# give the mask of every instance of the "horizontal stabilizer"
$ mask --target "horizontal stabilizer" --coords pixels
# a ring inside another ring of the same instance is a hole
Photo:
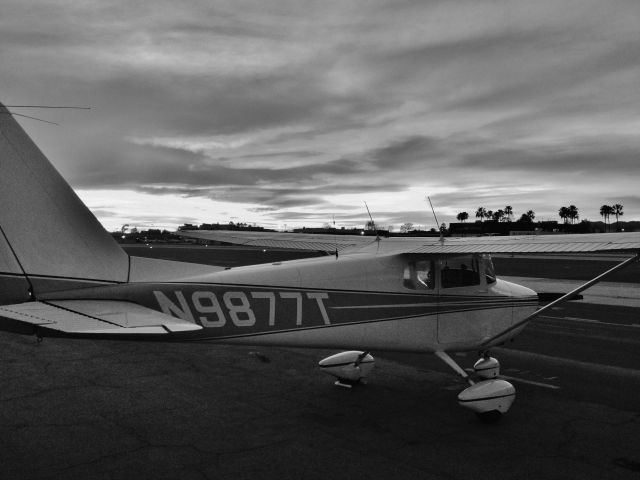
[[[198,330],[203,328],[199,325],[173,317],[130,302],[122,301],[98,300],[62,300],[64,301],[41,302],[37,301],[11,305],[0,306],[0,317],[16,321],[46,328],[70,334],[111,334],[144,335],[166,334]]]

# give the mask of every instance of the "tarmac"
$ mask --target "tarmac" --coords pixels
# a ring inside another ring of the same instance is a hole
[[[503,374],[518,388],[516,403],[498,425],[485,425],[457,405],[456,396],[466,385],[433,356],[372,352],[378,361],[368,384],[349,389],[334,387],[331,378],[319,372],[316,362],[335,351],[275,348],[253,348],[200,343],[148,343],[45,338],[41,344],[31,337],[0,332],[0,478],[185,479],[328,479],[464,479],[475,478],[528,479],[552,478],[637,479],[640,475],[640,331],[637,305],[625,305],[573,302],[528,326],[515,343],[492,352],[503,364]],[[456,358],[467,369],[476,361],[473,354]]]
[[[640,286],[636,284],[620,282],[601,282],[587,289],[583,294],[583,303],[589,303],[605,305],[611,305],[626,306],[636,308],[640,308]],[[501,276],[502,279],[528,287],[539,293],[542,292],[569,292],[585,283],[584,281],[576,280],[561,280],[545,278],[519,277],[511,276]]]

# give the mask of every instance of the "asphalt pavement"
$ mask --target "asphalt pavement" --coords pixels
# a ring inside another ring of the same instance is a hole
[[[332,379],[317,370],[317,361],[335,351],[275,348],[254,348],[195,343],[170,344],[62,339],[46,339],[41,343],[30,337],[0,332],[0,478],[81,478],[104,479],[137,478],[219,479],[270,478],[350,479],[589,478],[631,479],[640,477],[640,322],[638,306],[573,301],[530,324],[515,341],[491,352],[502,362],[502,373],[517,387],[517,402],[498,425],[485,425],[456,404],[456,395],[466,385],[434,356],[372,352],[378,361],[368,384],[351,389],[333,387]],[[466,368],[471,368],[476,355],[470,354],[455,357]],[[237,262],[238,251],[222,250],[227,261]],[[268,258],[269,252],[253,251],[251,260]],[[197,257],[192,249],[184,249],[189,260]],[[559,261],[555,267],[562,271],[566,265]],[[633,278],[624,288],[634,289]],[[511,275],[522,275],[514,268]]]

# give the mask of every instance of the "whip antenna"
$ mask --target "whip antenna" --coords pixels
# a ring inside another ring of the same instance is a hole
[[[443,241],[443,232],[440,226],[440,224],[438,220],[433,206],[429,196],[426,196],[427,199],[431,208],[432,212],[436,222],[437,228],[440,233],[440,240]]]
[[[335,218],[335,214],[332,214],[333,226],[334,239],[335,249],[335,256],[337,260],[339,255],[338,249],[338,245],[336,235]]]
[[[36,105],[5,105],[6,108],[31,108],[54,109],[75,109],[90,110],[91,108],[90,107],[68,106],[56,106]]]
[[[376,233],[376,240],[379,241],[380,239],[379,232],[378,234],[378,229],[375,222],[372,217],[371,213],[366,202],[366,200],[364,203],[371,221],[371,224],[374,229]]]

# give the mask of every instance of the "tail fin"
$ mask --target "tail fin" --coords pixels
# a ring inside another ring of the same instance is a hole
[[[74,283],[127,281],[129,266],[129,257],[106,231],[25,132],[4,105],[0,104],[0,288],[4,289],[10,276],[19,284],[17,277],[35,294],[67,288]],[[6,301],[4,292],[0,290],[0,303]]]

